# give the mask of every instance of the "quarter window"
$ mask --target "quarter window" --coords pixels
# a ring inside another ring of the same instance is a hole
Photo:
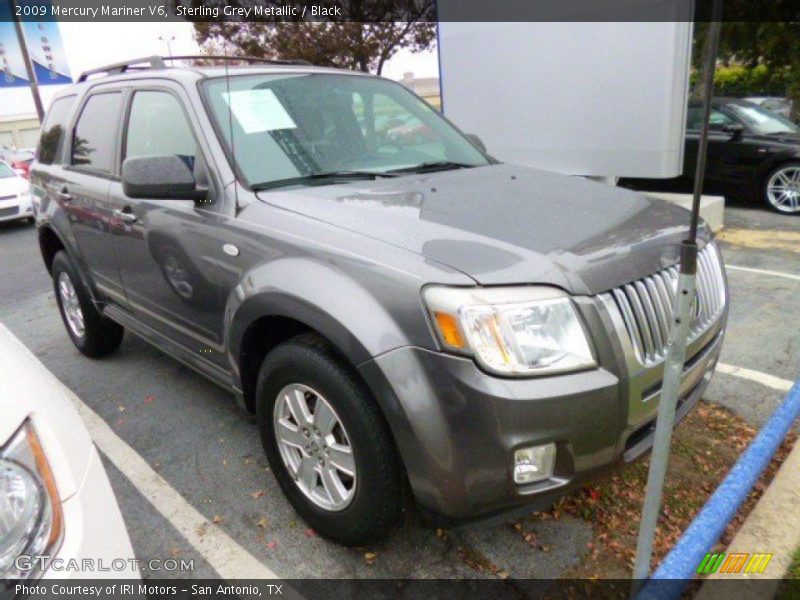
[[[90,97],[82,111],[74,131],[72,143],[71,161],[72,165],[103,173],[112,173],[114,164],[114,151],[118,124],[120,119],[122,94],[118,93],[102,93]]]
[[[76,97],[69,96],[54,100],[45,118],[37,150],[38,161],[43,164],[53,164],[61,160],[61,148],[68,119],[72,111]]]
[[[192,171],[198,148],[189,123],[178,99],[170,93],[158,91],[139,91],[133,96],[127,130],[127,137],[124,157],[178,155]]]

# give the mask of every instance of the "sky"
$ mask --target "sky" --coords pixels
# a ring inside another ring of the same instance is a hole
[[[73,22],[60,24],[62,40],[73,79],[87,69],[125,60],[157,54],[168,55],[167,40],[172,54],[199,54],[199,48],[194,39],[194,29],[191,23],[126,23]],[[439,75],[436,51],[415,54],[405,51],[401,51],[384,66],[383,76],[398,80],[409,70],[417,77],[435,77]],[[0,90],[0,115],[35,113],[29,89]],[[52,97],[62,86],[42,86],[43,102],[47,108]]]

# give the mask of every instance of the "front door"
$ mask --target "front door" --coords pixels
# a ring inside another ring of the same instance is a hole
[[[121,182],[112,182],[110,189],[111,199],[122,206],[123,214],[116,230],[116,248],[123,285],[131,311],[141,322],[213,363],[224,366],[223,331],[224,300],[219,284],[214,255],[220,248],[215,242],[219,219],[210,204],[198,204],[189,200],[134,199],[125,196]],[[208,180],[206,165],[181,100],[173,91],[162,89],[137,90],[131,96],[126,132],[123,137],[122,160],[143,156],[176,155],[186,162],[200,184]]]

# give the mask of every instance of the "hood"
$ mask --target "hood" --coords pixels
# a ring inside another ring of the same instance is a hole
[[[18,176],[12,177],[0,177],[0,198],[7,196],[15,195],[25,190],[29,183],[26,179]]]
[[[688,230],[689,212],[663,201],[604,184],[530,168],[502,164],[372,181],[262,192],[258,196],[268,203],[398,246],[457,269],[484,285],[535,283],[554,285],[575,294],[596,294],[650,274],[678,262],[679,245]]]

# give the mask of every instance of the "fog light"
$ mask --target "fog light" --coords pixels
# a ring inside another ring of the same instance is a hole
[[[549,444],[524,448],[515,451],[514,456],[515,467],[514,468],[514,479],[516,484],[525,484],[539,481],[547,479],[552,476],[554,467],[556,452],[556,447],[554,443]]]

